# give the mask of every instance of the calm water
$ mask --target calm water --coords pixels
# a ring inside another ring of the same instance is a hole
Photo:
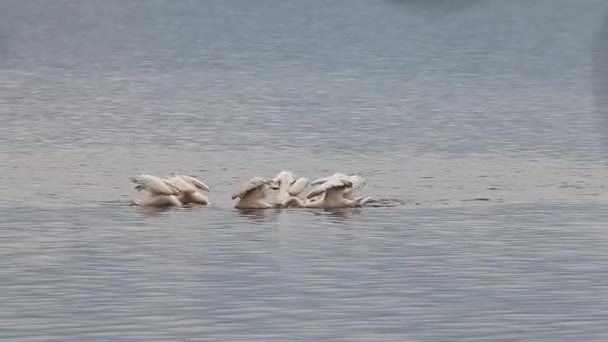
[[[356,0],[332,1],[39,1],[0,1],[0,339],[29,341],[186,340],[233,341],[307,340],[380,341],[604,341],[608,339],[608,139],[604,93],[608,95],[608,4],[601,0],[475,1]],[[338,171],[362,174],[368,181],[365,193],[392,205],[343,211],[298,210],[247,212],[232,210],[230,191],[251,176],[272,176],[284,168],[311,178]],[[139,172],[162,175],[174,171],[198,175],[211,186],[211,207],[152,212],[125,204],[138,196],[127,176]]]

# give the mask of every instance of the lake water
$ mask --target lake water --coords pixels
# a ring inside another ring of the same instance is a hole
[[[604,96],[608,91],[608,4],[601,0],[476,1],[358,0],[322,1],[52,1],[0,1],[0,340],[21,341],[169,340],[246,341],[302,340],[311,341],[602,341],[608,340],[608,112]],[[298,210],[240,212],[232,208],[231,191],[250,176],[271,177],[284,168],[313,179],[336,171],[360,174],[368,180],[364,193],[381,201],[382,206],[340,211]],[[153,211],[126,205],[139,195],[127,177],[139,172],[160,175],[175,171],[198,176],[210,185],[211,206]]]

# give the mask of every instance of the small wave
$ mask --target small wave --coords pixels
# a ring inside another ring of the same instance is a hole
[[[364,205],[367,207],[394,207],[406,205],[405,201],[397,199],[373,199]]]
[[[138,206],[137,202],[135,200],[127,199],[123,200],[121,200],[105,201],[99,203],[103,206]]]

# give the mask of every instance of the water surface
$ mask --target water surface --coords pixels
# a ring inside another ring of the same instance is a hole
[[[570,1],[321,1],[63,1],[0,1],[0,303],[0,339],[29,341],[186,340],[487,341],[605,341],[608,337],[608,242],[605,232],[608,204],[604,87],[603,36],[608,7],[602,0]],[[363,175],[368,181],[364,192],[391,206],[341,211],[292,210],[240,212],[231,208],[230,192],[250,176],[272,176],[283,168],[313,179],[338,171]],[[211,185],[210,207],[152,211],[126,205],[137,194],[127,177],[140,172],[161,175],[174,171],[197,175]]]

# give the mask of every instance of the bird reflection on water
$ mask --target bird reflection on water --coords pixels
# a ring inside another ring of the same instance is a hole
[[[243,217],[255,221],[264,221],[268,214],[272,213],[277,214],[281,212],[297,211],[300,212],[309,212],[317,216],[321,216],[342,221],[342,220],[355,218],[362,214],[363,211],[359,208],[336,208],[332,209],[315,210],[301,209],[284,209],[280,210],[278,209],[274,210],[254,209],[237,209],[238,213]]]
[[[358,216],[362,214],[362,210],[359,208],[335,208],[331,209],[325,209],[322,211],[314,211],[314,215],[321,215],[327,217],[331,219],[340,220],[356,218]]]
[[[242,217],[252,220],[256,221],[260,221],[264,219],[266,214],[266,210],[267,212],[269,210],[261,209],[236,209]]]
[[[172,208],[168,207],[138,207],[139,211],[143,213],[146,216],[153,217],[158,216],[163,213],[172,210]]]

